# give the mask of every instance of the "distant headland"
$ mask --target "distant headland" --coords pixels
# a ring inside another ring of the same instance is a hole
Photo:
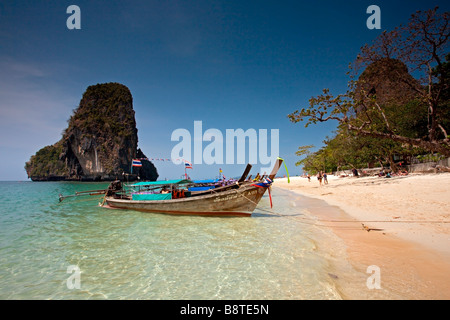
[[[138,139],[132,95],[129,89],[124,85],[117,83],[106,83],[89,86],[83,95],[79,105],[75,110],[68,121],[68,127],[64,130],[61,140],[52,145],[46,146],[36,152],[24,166],[29,178],[33,181],[109,181],[117,179],[126,180],[136,180],[137,178],[154,181],[159,177],[154,164],[144,159],[140,168],[133,168],[134,174],[130,174],[131,170],[132,160],[138,158],[147,158],[138,147]]]

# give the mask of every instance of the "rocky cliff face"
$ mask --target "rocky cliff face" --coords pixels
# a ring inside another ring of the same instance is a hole
[[[116,179],[123,179],[136,180],[138,175],[143,180],[156,180],[158,176],[156,168],[151,162],[143,161],[142,168],[133,168],[134,175],[126,177],[130,172],[133,158],[147,158],[138,147],[138,138],[131,93],[126,86],[116,83],[106,83],[88,87],[82,98],[78,107],[68,121],[68,128],[64,131],[62,139],[54,145],[45,147],[36,153],[25,166],[29,178],[35,181],[58,180],[108,181]]]
[[[357,99],[361,99],[361,93],[364,93],[364,96],[376,96],[377,102],[381,105],[401,105],[417,98],[417,94],[408,83],[412,85],[417,85],[417,81],[410,74],[406,65],[399,60],[387,58],[384,58],[370,64],[359,77],[357,86],[356,95]]]

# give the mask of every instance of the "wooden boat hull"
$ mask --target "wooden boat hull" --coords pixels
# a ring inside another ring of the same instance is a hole
[[[206,195],[189,197],[180,199],[162,200],[153,200],[149,201],[141,200],[118,199],[113,197],[106,197],[106,202],[109,207],[115,208],[135,210],[149,212],[182,215],[195,215],[218,216],[250,216],[255,209],[260,200],[264,194],[267,188],[263,188],[249,185],[238,188]]]

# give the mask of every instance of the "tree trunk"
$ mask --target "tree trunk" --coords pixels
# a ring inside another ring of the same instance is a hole
[[[394,161],[393,157],[391,153],[390,152],[387,159],[390,165],[391,171],[394,173],[398,171],[398,168]]]

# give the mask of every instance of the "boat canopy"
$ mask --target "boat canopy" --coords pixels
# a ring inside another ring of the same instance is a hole
[[[179,180],[174,180],[156,181],[138,182],[132,185],[131,186],[131,187],[146,186],[153,186],[179,184],[184,184],[193,183],[191,180],[187,179],[183,179]]]
[[[215,183],[220,181],[222,180],[216,179],[210,179],[208,180],[194,180],[193,182],[198,184],[201,183]]]
[[[142,200],[146,201],[163,200],[168,200],[172,199],[172,194],[170,193],[164,194],[160,194],[156,193],[158,194],[132,194],[132,200],[138,200],[142,201]]]
[[[189,186],[188,191],[204,191],[208,190],[213,189],[216,187],[214,186],[202,186],[200,187],[190,187]]]

